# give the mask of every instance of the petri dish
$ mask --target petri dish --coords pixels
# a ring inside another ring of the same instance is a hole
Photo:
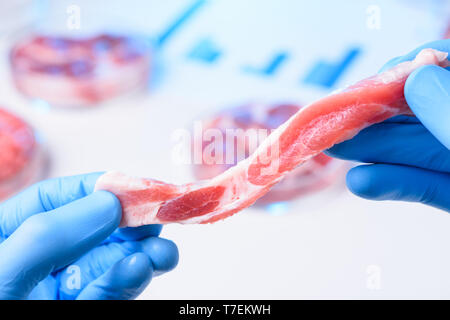
[[[151,58],[148,42],[141,38],[108,33],[72,37],[66,36],[53,36],[46,34],[32,34],[24,37],[14,44],[10,52],[10,63],[14,84],[19,91],[27,97],[45,102],[52,106],[63,107],[91,107],[114,98],[146,87],[149,77]]]

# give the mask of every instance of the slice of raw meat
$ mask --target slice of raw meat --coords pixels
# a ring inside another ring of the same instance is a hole
[[[213,145],[214,155],[210,161],[203,161],[199,163],[193,163],[192,167],[195,178],[199,180],[211,179],[225,171],[247,157],[251,155],[263,138],[257,135],[263,129],[267,134],[278,127],[301,109],[301,106],[290,103],[271,104],[259,103],[250,103],[238,107],[228,108],[201,121],[202,134],[194,134],[195,138],[192,144],[192,149],[201,149],[202,154],[206,154]],[[265,205],[275,202],[292,200],[321,190],[333,184],[344,171],[347,162],[329,157],[323,153],[321,153],[307,161],[290,172],[265,195],[256,201],[256,205]],[[204,139],[210,132],[220,136],[213,139]],[[236,135],[227,134],[231,132]]]
[[[423,49],[413,61],[402,63],[389,70],[366,79],[317,101],[300,110],[265,139],[252,155],[213,179],[193,184],[177,186],[148,179],[132,178],[116,172],[109,172],[100,177],[96,185],[97,190],[107,190],[115,194],[122,203],[123,211],[122,226],[136,226],[159,223],[209,223],[223,219],[249,206],[266,193],[289,172],[312,157],[336,144],[351,138],[366,127],[400,114],[412,115],[404,98],[404,84],[410,73],[421,66],[430,65],[449,66],[446,53],[430,49]]]
[[[150,63],[149,49],[144,42],[131,37],[108,34],[102,34],[92,37],[80,38],[40,35],[34,35],[18,42],[11,50],[10,57],[13,79],[20,92],[31,98],[36,98],[44,100],[55,106],[90,106],[142,87],[147,83]]]

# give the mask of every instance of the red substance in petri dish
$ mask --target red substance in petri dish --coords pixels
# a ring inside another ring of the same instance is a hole
[[[33,130],[28,124],[18,117],[5,110],[0,108],[0,199],[3,199],[14,193],[28,184],[34,181],[41,171],[43,163],[43,159],[39,144],[37,142]]]
[[[19,42],[11,49],[10,60],[14,81],[20,92],[29,97],[41,99],[58,106],[90,106],[133,90],[143,86],[147,83],[150,65],[150,58],[148,48],[143,42],[130,37],[103,34],[94,37],[75,39],[71,38],[36,35]]]
[[[250,144],[247,137],[241,136],[227,142],[226,133],[228,129],[266,129],[268,133],[277,128],[302,108],[297,105],[290,104],[266,105],[262,104],[251,104],[226,110],[202,122],[203,134],[209,129],[218,129],[222,134],[222,143],[219,143],[220,148],[214,148],[214,159],[226,159],[228,152],[233,152],[233,159],[231,163],[224,161],[212,163],[193,164],[193,171],[196,178],[200,180],[210,179],[233,167],[237,162],[246,158],[255,151],[249,148]],[[333,183],[342,171],[343,162],[332,158],[320,153],[289,173],[282,181],[277,184],[264,196],[258,200],[256,204],[267,204],[282,201],[286,201],[321,190]],[[203,139],[199,143],[204,153],[210,145],[212,141]],[[214,141],[214,147],[218,145]],[[255,147],[260,143],[255,143]]]

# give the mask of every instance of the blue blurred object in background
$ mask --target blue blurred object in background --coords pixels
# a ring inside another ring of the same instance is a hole
[[[348,69],[353,61],[357,58],[361,51],[360,48],[350,48],[339,61],[334,62],[322,61],[322,60],[313,65],[312,69],[309,71],[303,81],[306,84],[321,86],[327,88],[332,88],[339,79],[343,73]]]

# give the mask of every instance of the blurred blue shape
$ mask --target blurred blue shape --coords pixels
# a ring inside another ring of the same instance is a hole
[[[249,66],[244,67],[243,69],[245,72],[261,74],[261,75],[268,76],[274,75],[279,68],[282,64],[282,63],[286,61],[289,55],[285,52],[281,52],[274,55],[274,57],[262,68],[257,68]]]
[[[111,44],[107,41],[103,40],[100,40],[94,43],[94,50],[98,52],[106,52],[111,48]]]
[[[280,216],[286,214],[288,211],[289,213],[290,206],[288,202],[274,202],[276,203],[272,203],[265,206],[266,211],[271,215],[276,216]]]
[[[195,0],[192,4],[182,11],[182,12],[166,29],[166,30],[159,35],[156,40],[156,47],[160,47],[165,44],[170,37],[184,24],[205,4],[206,4],[207,0]]]
[[[89,74],[89,73],[92,69],[92,66],[87,62],[83,60],[79,60],[72,62],[69,67],[72,74],[77,77],[83,76]]]
[[[327,88],[333,87],[343,73],[357,57],[360,53],[362,49],[355,47],[347,50],[346,54],[339,61],[332,63],[322,60],[317,62],[306,76],[303,81],[306,84],[310,84]]]
[[[41,113],[45,113],[49,112],[51,108],[50,104],[46,101],[41,99],[33,99],[31,103],[32,107]]]
[[[193,49],[189,52],[188,57],[189,58],[195,60],[200,60],[200,61],[208,63],[212,63],[216,61],[221,56],[222,52],[217,47],[213,41],[209,39],[204,39],[202,40],[196,44]]]
[[[55,49],[62,50],[66,50],[69,46],[68,42],[65,39],[57,37],[50,37],[46,39],[45,38],[45,43]]]

